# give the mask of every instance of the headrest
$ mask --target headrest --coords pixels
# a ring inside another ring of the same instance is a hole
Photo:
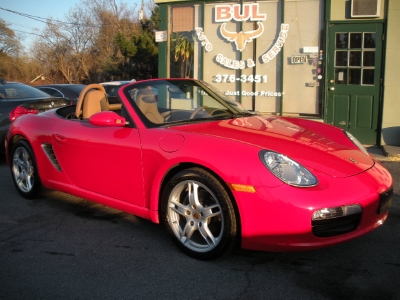
[[[149,95],[151,96],[143,96],[142,98],[143,102],[148,103],[153,103],[157,102],[155,96],[153,95]]]
[[[153,90],[152,92],[151,88],[146,88],[144,89],[140,89],[138,92],[137,96],[142,95],[154,95]]]

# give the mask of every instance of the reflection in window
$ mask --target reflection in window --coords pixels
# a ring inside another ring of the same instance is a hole
[[[376,33],[364,33],[364,48],[376,48]]]
[[[374,83],[374,76],[375,70],[373,69],[364,69],[363,72],[363,79],[362,84],[367,85],[373,85]]]
[[[361,66],[361,51],[350,51],[349,56],[349,66]]]
[[[371,67],[375,66],[375,51],[364,51],[363,56],[363,66],[366,67],[371,66]]]
[[[369,85],[373,85],[375,80],[375,62],[376,33],[372,32],[367,32],[363,33],[336,33],[335,72],[335,84]]]
[[[348,33],[336,33],[336,48],[340,49],[347,48],[348,42]]]
[[[336,51],[335,66],[347,66],[347,51]]]
[[[361,48],[362,42],[362,33],[350,33],[350,48]]]
[[[180,5],[171,7],[172,23],[172,29],[169,48],[170,48],[170,77],[175,78],[185,78],[194,77],[195,53],[194,54],[195,21],[197,12],[194,5]]]
[[[361,69],[349,69],[349,78],[348,83],[351,84],[358,84],[358,86],[361,82]]]
[[[193,78],[194,70],[193,71],[194,63],[193,65],[194,55],[194,45],[193,34],[189,32],[186,33],[181,32],[177,33],[172,33],[171,36],[171,57],[170,55],[171,65],[170,74],[172,78]]]

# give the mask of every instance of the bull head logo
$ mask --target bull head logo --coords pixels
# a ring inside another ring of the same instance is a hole
[[[237,50],[242,51],[245,49],[245,44],[246,46],[247,42],[251,42],[253,39],[258,38],[262,34],[264,30],[264,26],[261,22],[257,22],[258,26],[256,30],[244,32],[242,31],[238,32],[231,32],[226,30],[226,23],[223,23],[220,27],[220,32],[223,37],[228,41],[231,42],[235,42]]]

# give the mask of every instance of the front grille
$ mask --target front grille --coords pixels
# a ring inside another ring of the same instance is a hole
[[[52,146],[51,144],[44,143],[43,145],[42,143],[42,148],[44,151],[46,155],[49,159],[53,165],[58,171],[62,171],[61,167],[57,159]]]
[[[313,234],[317,237],[330,237],[348,233],[357,229],[361,219],[361,213],[357,213],[359,214],[354,214],[342,217],[335,218],[331,219],[312,221],[312,230]]]

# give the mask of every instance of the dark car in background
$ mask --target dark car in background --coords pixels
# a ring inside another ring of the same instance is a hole
[[[81,91],[87,86],[83,84],[51,84],[47,85],[42,85],[34,87],[54,97],[60,97],[65,98],[71,100],[75,105],[81,92]]]
[[[108,100],[110,104],[115,104],[120,102],[117,99],[117,93],[120,88],[125,85],[131,83],[136,82],[135,78],[131,80],[126,80],[116,81],[104,82],[100,83],[105,89],[105,90],[107,94]]]
[[[14,82],[7,82],[3,79],[0,79],[0,153],[5,153],[4,142],[6,133],[12,121],[13,121],[18,117],[25,114],[36,114],[50,109],[70,105],[72,101],[64,98],[57,98],[43,92],[35,88],[25,84]]]

